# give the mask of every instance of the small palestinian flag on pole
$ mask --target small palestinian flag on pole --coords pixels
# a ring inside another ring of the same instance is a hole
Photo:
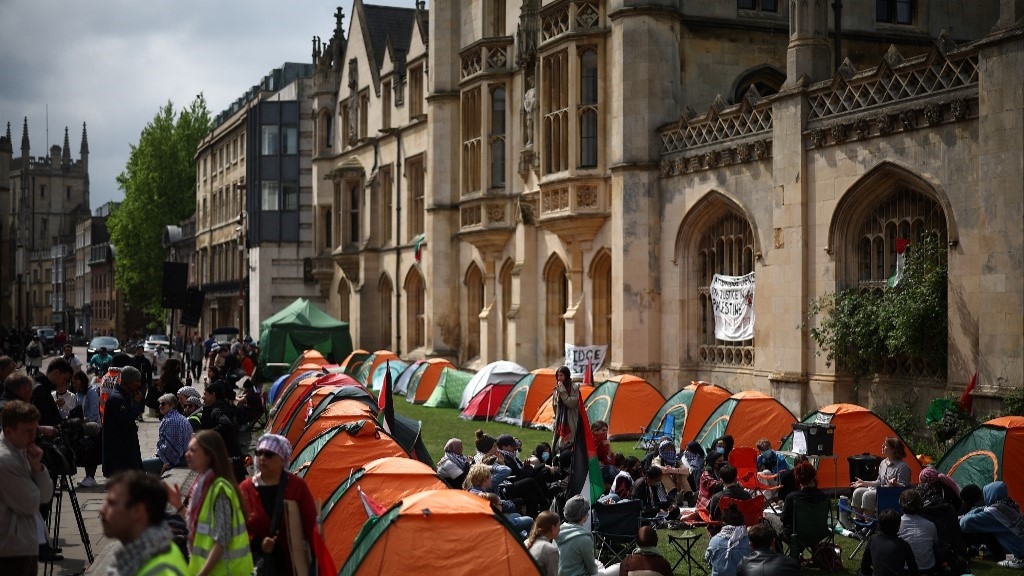
[[[895,287],[901,280],[904,274],[906,263],[906,252],[911,240],[903,238],[895,238],[896,257],[895,272],[888,280],[888,287]]]
[[[423,245],[425,244],[425,233],[421,233],[413,238],[414,248],[414,256],[416,262],[420,262],[422,258]]]
[[[389,434],[393,434],[395,416],[392,391],[393,389],[392,378],[392,374],[390,370],[390,362],[388,361],[385,367],[385,373],[383,385],[378,397],[378,406],[380,410],[378,417],[379,422],[382,428]]]

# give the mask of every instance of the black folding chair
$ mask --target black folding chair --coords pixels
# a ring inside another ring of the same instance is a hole
[[[592,511],[593,531],[595,546],[595,555],[607,564],[621,561],[632,552],[636,545],[636,540],[641,521],[642,503],[638,500],[631,500],[609,505],[594,503]]]
[[[794,508],[792,532],[788,537],[791,557],[802,559],[802,554],[805,549],[811,550],[811,560],[817,560],[819,565],[828,565],[817,557],[821,549],[821,545],[834,546],[834,533],[832,529],[832,509],[830,500],[825,497],[818,501],[792,500]]]

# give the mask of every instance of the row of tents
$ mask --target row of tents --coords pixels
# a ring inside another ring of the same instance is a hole
[[[322,502],[328,546],[337,565],[353,561],[353,549],[376,570],[390,569],[397,560],[374,550],[378,543],[399,537],[398,526],[435,531],[445,517],[457,524],[465,513],[483,522],[482,532],[494,531],[497,545],[511,565],[522,560],[515,546],[504,540],[508,531],[486,506],[463,498],[460,491],[444,491],[420,435],[420,424],[398,414],[389,430],[379,428],[374,391],[380,388],[389,371],[394,392],[425,406],[460,408],[462,418],[487,418],[518,426],[550,427],[553,420],[550,399],[555,384],[553,369],[527,370],[512,363],[491,366],[476,373],[463,372],[445,360],[435,359],[409,364],[387,351],[368,353],[358,350],[338,365],[332,365],[316,352],[307,352],[271,388],[273,404],[267,430],[287,436],[294,446],[291,470],[303,475],[317,499]],[[671,437],[677,445],[694,439],[708,450],[716,438],[729,433],[737,446],[752,446],[763,436],[784,449],[791,447],[791,434],[796,418],[776,399],[752,390],[734,394],[715,384],[695,382],[665,399],[655,387],[635,376],[623,375],[580,389],[590,420],[606,420],[613,440],[635,439],[645,432]],[[1024,497],[1024,476],[1001,465],[1006,459],[1024,455],[1024,418],[1009,417],[990,421],[960,441],[937,465],[960,483],[984,484],[997,478],[1007,482],[1014,497]],[[818,459],[819,485],[823,488],[844,488],[850,483],[848,457],[876,451],[885,437],[899,435],[871,410],[851,404],[832,404],[805,416],[803,423],[828,423],[835,426],[833,457]],[[364,524],[349,521],[365,511],[359,488],[382,506],[381,513]],[[922,468],[915,458],[907,458],[915,479]],[[439,514],[435,521],[420,517],[423,508]],[[423,554],[436,555],[440,539]],[[463,540],[465,532],[457,531],[449,537]],[[438,489],[438,495],[411,497]],[[419,557],[417,570],[428,560]],[[451,510],[450,519],[439,510]]]

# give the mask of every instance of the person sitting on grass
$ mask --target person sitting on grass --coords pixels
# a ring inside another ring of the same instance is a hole
[[[629,555],[625,557],[620,565],[620,575],[640,573],[650,576],[656,575],[663,576],[672,576],[673,572],[670,564],[658,548],[658,540],[657,531],[649,526],[641,526],[637,534],[637,548]]]
[[[775,551],[776,535],[772,529],[766,524],[756,524],[748,529],[747,534],[753,552],[742,559],[737,567],[737,576],[798,576],[800,572],[800,563],[795,559]]]
[[[994,560],[1006,555],[1005,559],[998,562],[1001,566],[1019,569],[1024,569],[1024,519],[1016,502],[1009,497],[1007,485],[1000,480],[988,484],[983,488],[984,506],[973,509],[960,519],[960,526],[969,544],[980,545],[984,544],[993,555]]]
[[[878,531],[870,540],[863,554],[860,570],[857,576],[915,576],[920,573],[911,546],[898,536],[901,522],[900,514],[892,509],[887,509],[878,514],[877,522],[878,526]]]
[[[750,543],[744,523],[743,515],[734,504],[722,512],[721,520],[724,524],[719,532],[712,537],[705,552],[704,558],[711,568],[711,576],[736,576],[738,566],[741,560],[750,553]]]
[[[542,576],[557,576],[558,572],[559,554],[558,548],[553,541],[559,536],[560,522],[559,516],[555,513],[550,511],[543,511],[537,517],[527,539],[524,544],[538,565],[541,569]]]
[[[651,466],[644,474],[643,478],[639,479],[633,483],[631,494],[632,500],[639,500],[642,504],[642,517],[652,518],[660,514],[664,515],[668,520],[677,520],[680,514],[679,509],[671,502],[662,498],[663,481],[663,473],[659,466]]]
[[[495,511],[503,514],[512,526],[525,538],[533,523],[533,518],[521,515],[516,512],[517,507],[514,502],[500,499],[497,494],[491,492],[492,473],[491,467],[483,464],[476,464],[471,467],[466,479],[464,487],[471,493],[488,500]]]
[[[598,575],[603,576],[618,576],[620,572],[619,564],[605,567],[595,558],[593,534],[587,527],[591,504],[584,498],[578,495],[569,499],[563,507],[563,515],[564,521],[560,527],[556,540],[559,550],[559,559],[558,576]]]
[[[914,553],[916,563],[921,571],[927,573],[933,570],[936,566],[936,553],[939,543],[937,531],[934,523],[920,515],[923,504],[921,494],[917,490],[911,489],[900,493],[899,502],[903,512],[898,536],[909,544]]]
[[[463,442],[458,438],[452,438],[444,445],[444,454],[437,464],[437,474],[451,487],[461,486],[464,482],[472,464],[470,460],[463,455]]]

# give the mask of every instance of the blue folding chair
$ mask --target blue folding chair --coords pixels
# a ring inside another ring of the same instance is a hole
[[[877,530],[877,516],[884,510],[892,509],[902,514],[902,508],[899,502],[900,494],[909,488],[904,486],[885,486],[876,488],[876,508],[875,515],[866,517],[858,514],[850,507],[848,501],[839,500],[839,511],[849,513],[856,528],[854,531],[860,540],[857,546],[848,558],[852,559],[867,543],[870,538]]]
[[[672,414],[667,414],[664,419],[662,428],[658,430],[654,430],[648,431],[645,427],[641,427],[641,435],[634,449],[641,449],[647,451],[653,450],[661,439],[674,439],[674,426],[675,416]]]

